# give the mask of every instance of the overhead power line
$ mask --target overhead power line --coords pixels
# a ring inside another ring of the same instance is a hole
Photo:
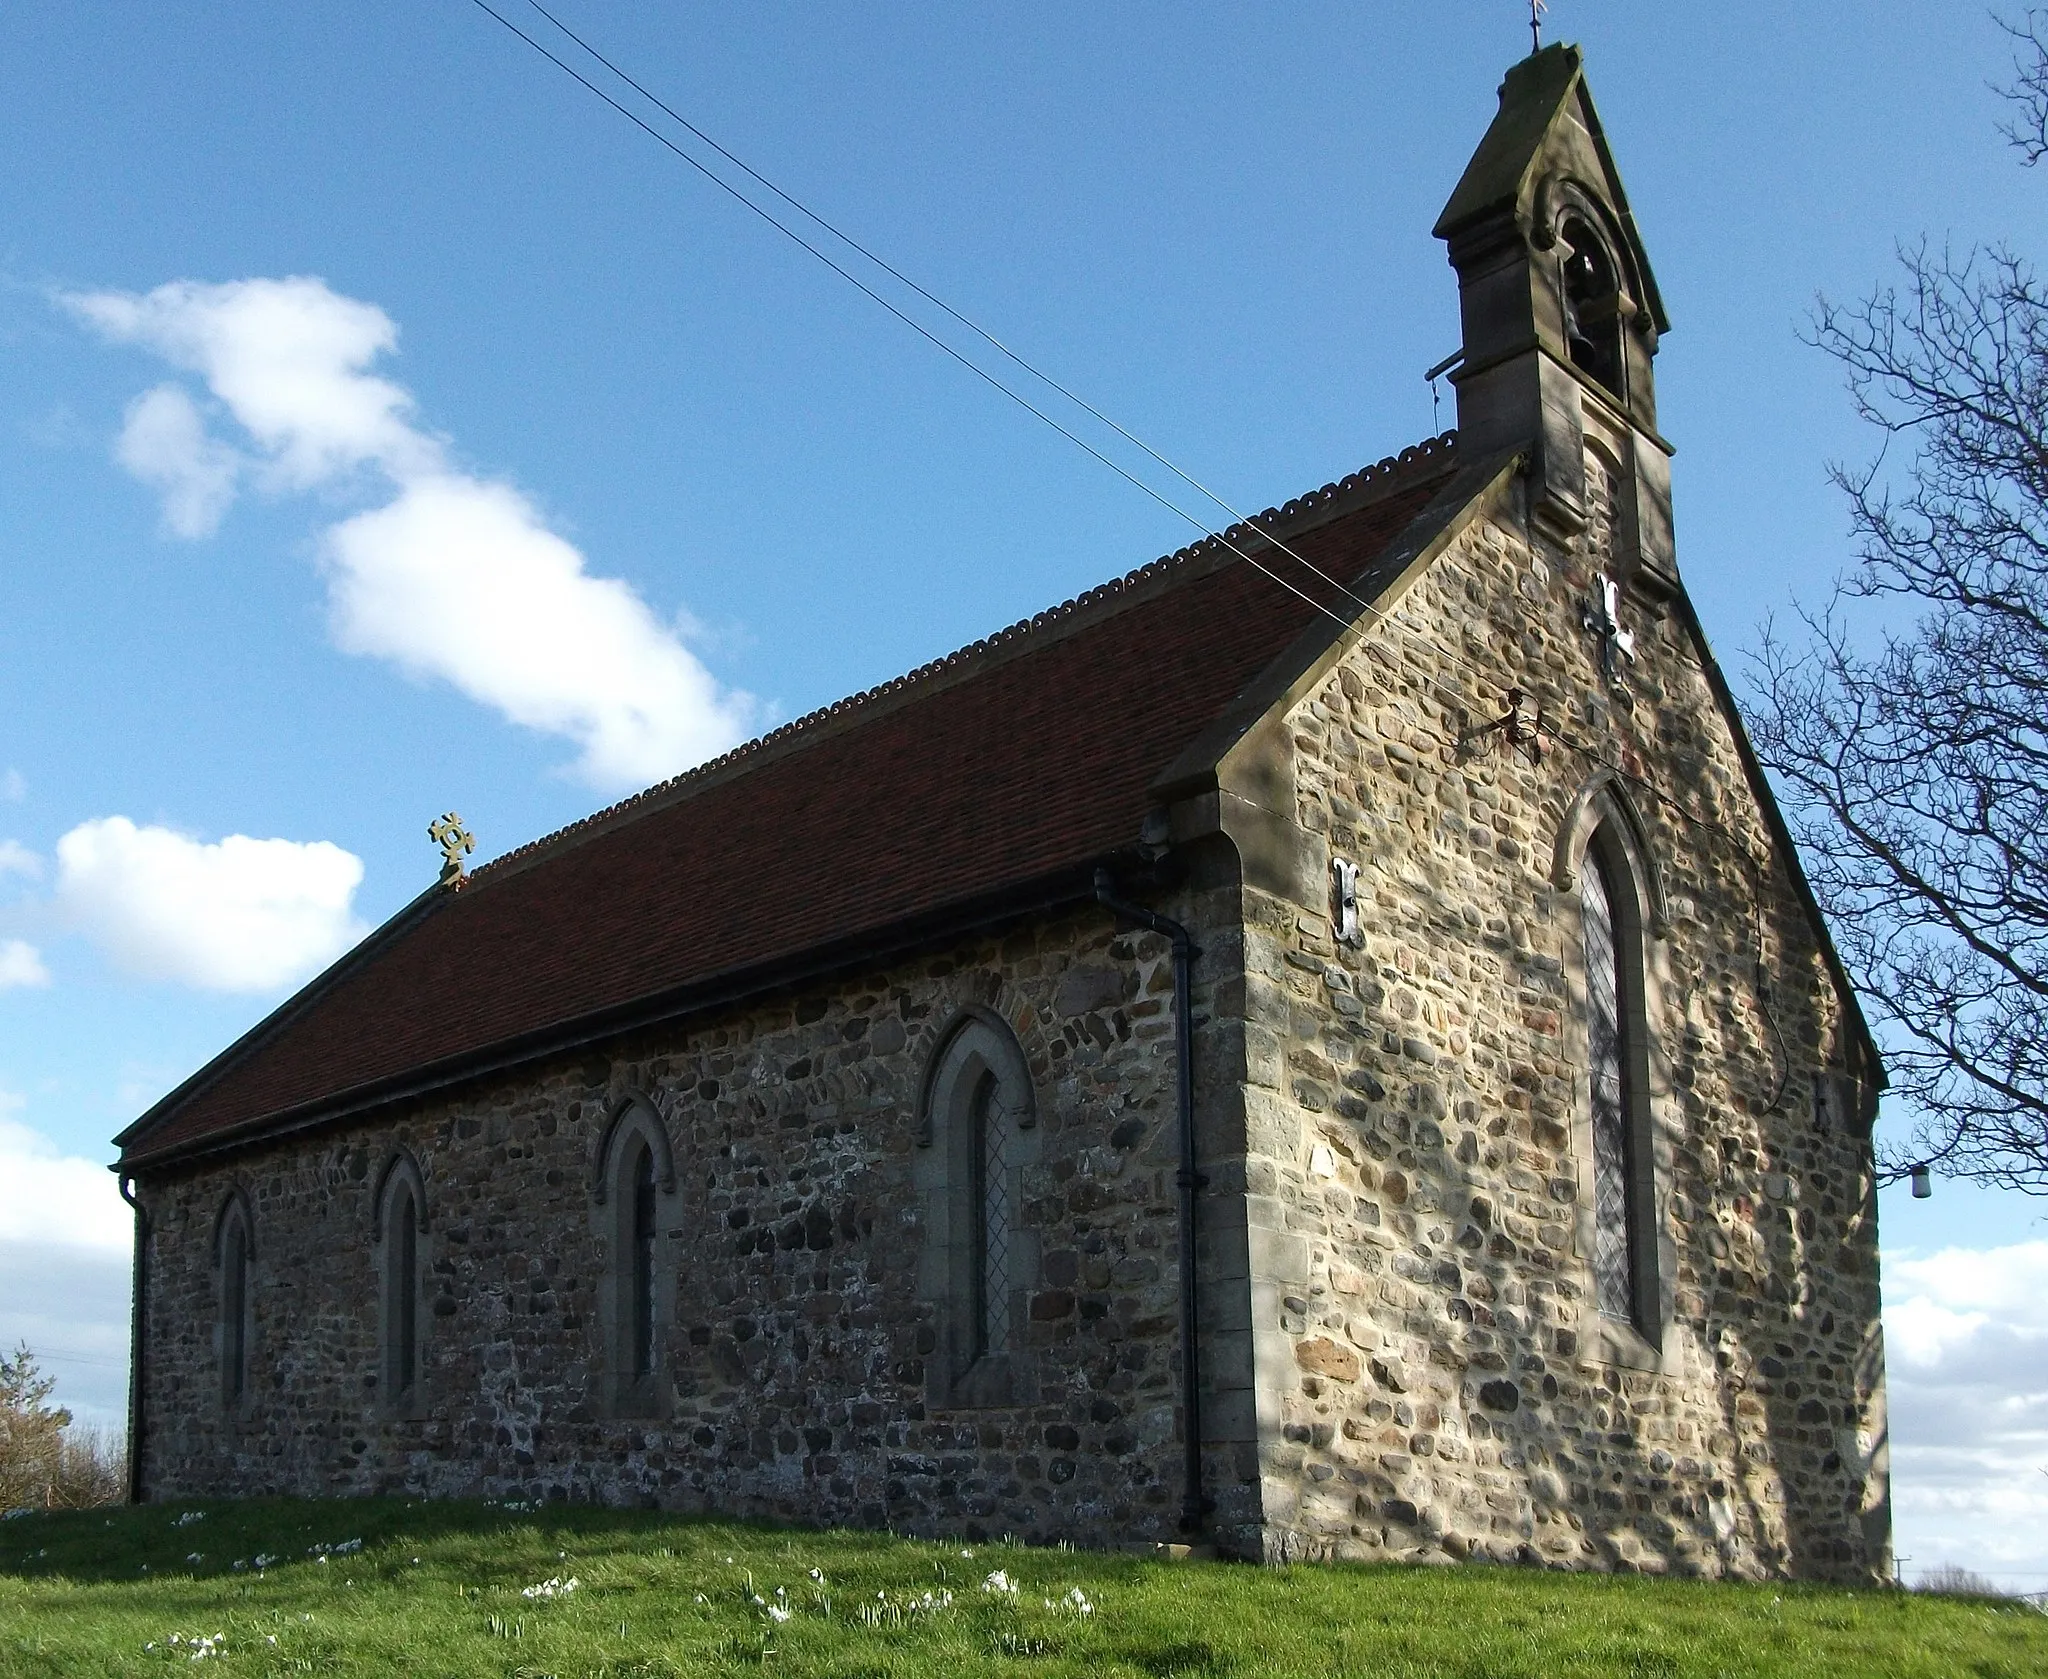
[[[1174,515],[1347,631],[1356,623],[1316,599],[1115,460],[937,334],[774,213],[519,26],[487,0],[471,0],[480,10],[712,183],[946,355]],[[604,70],[785,205],[996,350],[1004,358],[1120,436],[1356,606],[1359,614],[1389,625],[1390,614],[1314,564],[1279,537],[1263,529],[1181,467],[974,321],[753,167],[681,113],[559,19],[539,0],[526,0],[533,10]],[[1558,745],[1640,787],[1690,825],[1720,834],[1750,859],[1746,842],[1723,825],[1697,816],[1668,793],[1589,746],[1547,725],[1542,732]],[[1500,673],[1484,669],[1432,637],[1422,637],[1451,667],[1461,669],[1487,687],[1499,687]],[[1466,698],[1430,679],[1462,711]]]
[[[1182,467],[978,323],[757,170],[687,118],[558,18],[539,0],[527,0],[530,6],[590,57],[770,193],[990,346],[1016,367],[1029,374],[1156,462],[1238,523],[1252,525],[1251,518]],[[1365,608],[1370,605],[1283,542],[1269,540],[1319,578]]]
[[[1353,623],[1285,578],[1149,484],[954,347],[778,217],[506,17],[486,0],[471,2],[719,188],[761,218],[955,362],[1005,396],[1147,496],[1324,615],[1348,629]],[[1319,570],[1268,533],[1261,535],[1367,611],[1372,609],[1343,584]]]

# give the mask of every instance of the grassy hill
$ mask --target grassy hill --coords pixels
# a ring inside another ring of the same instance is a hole
[[[0,1675],[206,1673],[669,1676],[761,1671],[857,1679],[960,1674],[1188,1676],[1344,1674],[1389,1679],[1754,1676],[2020,1679],[2048,1674],[2048,1617],[2016,1604],[1889,1593],[1565,1575],[1490,1568],[1305,1567],[1290,1570],[774,1529],[584,1508],[278,1500],[19,1516],[0,1522]]]

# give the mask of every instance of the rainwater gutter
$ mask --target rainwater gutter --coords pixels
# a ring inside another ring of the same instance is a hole
[[[1179,1258],[1181,1354],[1185,1457],[1181,1528],[1190,1533],[1200,1531],[1213,1504],[1204,1494],[1201,1423],[1197,1247],[1199,1191],[1207,1181],[1197,1171],[1192,1053],[1191,967],[1199,953],[1185,925],[1117,896],[1111,871],[1101,867],[1094,875],[1095,898],[1115,915],[1170,940],[1173,962],[1179,1150],[1178,1184],[1180,1229]]]

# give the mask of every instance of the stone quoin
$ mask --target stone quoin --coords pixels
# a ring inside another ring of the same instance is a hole
[[[134,1477],[138,1497],[379,1493],[581,1499],[967,1537],[1204,1542],[1246,1558],[1475,1558],[1581,1568],[1875,1580],[1892,1571],[1871,1137],[1882,1068],[1680,578],[1651,368],[1666,314],[1573,47],[1548,46],[1509,70],[1497,115],[1438,223],[1461,289],[1458,428],[517,851],[438,884],[122,1133],[119,1169],[138,1206]]]

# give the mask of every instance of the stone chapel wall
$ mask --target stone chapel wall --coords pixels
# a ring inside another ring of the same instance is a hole
[[[1507,496],[1423,574],[1390,616],[1290,713],[1298,819],[1320,881],[1304,868],[1302,900],[1246,891],[1248,1208],[1267,1267],[1255,1290],[1269,1413],[1262,1449],[1267,1556],[1480,1557],[1580,1567],[1870,1578],[1890,1571],[1874,1192],[1868,1150],[1839,1098],[1816,1113],[1816,1078],[1844,1057],[1838,1003],[1782,868],[1754,882],[1743,859],[1773,851],[1681,616],[1626,599],[1637,646],[1620,694],[1603,684],[1584,614],[1598,560],[1531,548]],[[1589,1298],[1586,1037],[1578,896],[1553,884],[1553,851],[1570,802],[1598,768],[1583,746],[1653,786],[1624,784],[1662,875],[1669,926],[1648,942],[1650,1072],[1665,1313],[1660,1346],[1619,1350]],[[1519,684],[1562,736],[1537,764],[1495,734],[1465,735],[1499,715]],[[1337,944],[1323,888],[1332,855],[1358,863],[1363,944]],[[1766,948],[1771,1024],[1756,986],[1757,938]]]
[[[301,1140],[283,1141],[144,1187],[151,1220],[145,1476],[149,1498],[267,1492],[589,1499],[908,1531],[1113,1540],[1174,1537],[1181,1496],[1171,969],[1163,939],[1119,934],[1092,908],[690,1028],[655,1032]],[[922,1219],[916,1113],[922,1077],[946,1022],[971,1004],[998,1013],[1014,1030],[1032,1070],[1039,1136],[1024,1209],[1038,1255],[1021,1335],[1035,1369],[1035,1398],[972,1409],[928,1404],[926,1361],[935,1355],[934,1308],[918,1291]],[[666,1416],[607,1417],[596,1349],[607,1229],[589,1194],[593,1150],[615,1102],[633,1089],[649,1095],[668,1122],[678,1189],[661,1200]],[[422,1403],[400,1417],[379,1404],[379,1285],[370,1236],[373,1192],[387,1160],[402,1146],[418,1159],[429,1211]],[[231,1189],[252,1209],[254,1327],[250,1398],[235,1416],[221,1400],[212,1232]]]

